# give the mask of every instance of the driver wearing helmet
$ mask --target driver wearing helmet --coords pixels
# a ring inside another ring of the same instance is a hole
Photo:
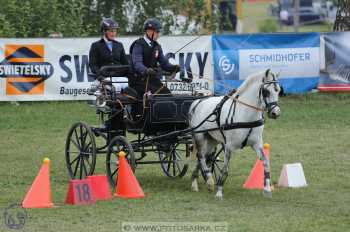
[[[171,93],[169,89],[162,84],[161,80],[162,74],[160,69],[170,72],[176,72],[180,71],[180,66],[170,64],[168,60],[164,55],[161,46],[157,41],[160,36],[160,32],[162,27],[160,22],[156,19],[153,18],[146,20],[143,27],[144,31],[144,36],[134,41],[130,48],[130,53],[132,60],[132,65],[134,76],[129,78],[129,83],[131,87],[135,89],[138,93],[139,97],[142,98],[143,94],[148,91],[152,93],[167,94]]]
[[[91,72],[99,76],[101,67],[108,65],[129,65],[129,63],[123,46],[121,42],[116,41],[117,31],[119,27],[117,22],[110,18],[104,18],[101,23],[101,28],[102,38],[91,45],[89,55],[89,65]],[[114,77],[113,81],[127,82],[129,80],[125,77]],[[127,83],[118,83],[115,87],[119,90],[123,88],[127,87]]]

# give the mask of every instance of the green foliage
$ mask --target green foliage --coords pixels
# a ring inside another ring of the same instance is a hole
[[[259,32],[266,33],[277,32],[278,30],[278,24],[276,20],[274,19],[266,19],[262,21],[259,25]]]
[[[188,30],[189,22],[192,19],[199,28],[207,27],[208,18],[206,14],[205,0],[194,0],[190,1],[180,0],[134,0],[130,1],[126,0],[24,0],[1,0],[0,17],[0,37],[46,37],[55,32],[61,32],[64,37],[91,36],[97,36],[101,34],[99,28],[102,17],[113,17],[120,25],[120,34],[141,34],[143,23],[148,17],[156,17],[162,21],[164,29],[163,34],[171,34],[174,27],[179,28],[175,21],[175,16],[180,14],[185,15],[188,19],[188,23],[180,27],[184,33]]]

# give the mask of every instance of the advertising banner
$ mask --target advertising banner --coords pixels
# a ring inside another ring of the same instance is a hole
[[[327,33],[321,36],[321,43],[320,47],[321,59],[321,65],[320,79],[318,89],[325,92],[330,91],[334,92],[345,91],[350,91],[350,46],[349,42],[350,38],[350,32],[336,32],[332,33]]]
[[[281,34],[261,34],[239,35],[216,35],[212,37],[215,90],[215,94],[222,94],[227,92],[232,88],[236,88],[251,74],[269,69],[278,74],[280,82],[286,93],[303,93],[317,87],[319,78],[319,33],[302,33],[294,34],[285,33]]]
[[[36,101],[59,100],[85,100],[94,98],[87,94],[91,84],[94,80],[88,76],[89,70],[89,60],[88,55],[91,44],[100,38],[56,38],[42,39],[0,39],[0,101]],[[211,58],[211,36],[177,36],[167,37],[165,36],[160,38],[159,42],[162,46],[164,53],[169,59],[170,63],[180,64],[182,71],[176,75],[176,80],[182,77],[194,79],[192,83],[177,82],[173,81],[167,83],[169,89],[176,93],[189,93],[193,91],[197,91],[208,94],[213,92],[213,84]],[[130,44],[139,37],[123,37],[116,39],[123,44],[126,52],[128,55]]]

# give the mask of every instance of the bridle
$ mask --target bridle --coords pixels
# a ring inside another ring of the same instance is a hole
[[[280,88],[278,81],[274,80],[271,81],[263,82],[260,87],[259,92],[259,99],[263,101],[265,105],[265,110],[266,112],[266,109],[269,114],[274,108],[278,107],[278,103],[277,101],[271,102],[267,102],[267,98],[270,96],[270,92],[271,91],[267,90],[267,86],[272,85],[273,83],[275,91],[278,91],[278,88]]]
[[[269,81],[262,83],[259,89],[259,98],[260,102],[263,101],[264,101],[265,105],[265,107],[263,108],[256,106],[253,105],[240,100],[239,100],[237,96],[232,95],[232,96],[229,97],[234,101],[250,108],[254,109],[254,110],[263,112],[266,111],[269,113],[276,107],[278,106],[278,102],[277,101],[273,102],[267,102],[267,98],[269,97],[270,93],[266,88],[266,86],[268,86],[272,84],[274,84],[275,90],[278,91],[277,88],[280,87],[278,81],[274,80],[273,81]]]

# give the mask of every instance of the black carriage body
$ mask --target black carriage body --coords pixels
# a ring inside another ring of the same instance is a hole
[[[188,115],[189,109],[191,105],[194,100],[198,99],[198,97],[187,95],[173,95],[169,96],[159,95],[154,95],[149,98],[148,105],[149,107],[146,113],[145,122],[143,130],[143,133],[148,134],[154,134],[152,135],[174,131],[182,130],[188,127]]]
[[[90,94],[96,96],[95,106],[100,119],[100,126],[94,127],[82,122],[75,123],[71,128],[67,136],[65,149],[66,163],[70,178],[75,179],[83,179],[90,175],[94,174],[97,154],[106,154],[106,170],[109,181],[112,187],[115,188],[119,166],[119,152],[123,151],[133,171],[137,165],[144,164],[161,164],[162,169],[166,175],[173,178],[184,176],[188,168],[185,158],[190,156],[190,147],[192,143],[191,135],[187,133],[189,108],[193,101],[201,97],[196,96],[178,95],[152,95],[144,99],[137,99],[138,94],[132,88],[127,88],[120,92],[115,91],[112,79],[105,78],[107,75],[114,76],[118,76],[128,70],[127,65],[122,67],[104,67],[101,77],[97,77],[101,82],[99,86]],[[158,155],[159,160],[148,160],[142,161],[149,151]],[[138,135],[136,140],[132,141],[128,141],[126,137],[126,130]],[[104,140],[106,143],[96,143],[97,138]],[[138,110],[142,107],[142,112]]]

